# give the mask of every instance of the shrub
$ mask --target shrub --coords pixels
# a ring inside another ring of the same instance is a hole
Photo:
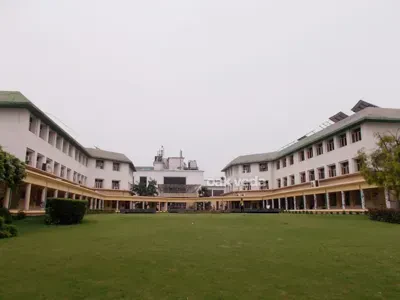
[[[400,209],[394,209],[380,208],[378,209],[369,209],[368,211],[368,215],[371,220],[381,221],[391,223],[396,223],[400,224]]]
[[[0,217],[3,217],[4,218],[4,222],[7,224],[11,224],[12,222],[12,216],[8,209],[3,207],[1,208],[0,209]]]
[[[13,236],[17,236],[17,228],[15,225],[5,224],[5,219],[2,217],[0,217],[0,239],[4,238],[8,238]]]
[[[18,211],[18,212],[14,217],[15,220],[22,220],[26,218],[26,214],[22,211]]]
[[[86,200],[67,199],[57,198],[48,198],[46,202],[46,213],[45,224],[61,224],[65,225],[72,224],[77,224],[81,222],[86,212],[88,201]]]

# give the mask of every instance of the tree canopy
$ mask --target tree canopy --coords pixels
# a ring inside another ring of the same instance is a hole
[[[132,191],[135,195],[142,196],[156,196],[158,195],[157,186],[157,181],[155,180],[149,180],[148,184],[146,186],[146,183],[137,183],[133,185]]]
[[[199,197],[209,197],[211,196],[211,192],[207,187],[203,186],[198,190]]]
[[[0,146],[0,183],[5,183],[9,188],[14,188],[20,184],[25,177],[25,163],[20,160],[16,157],[7,152],[3,151]]]
[[[367,182],[387,189],[395,193],[397,202],[400,198],[400,137],[397,131],[397,134],[388,133],[384,135],[376,134],[377,140],[377,148],[371,152],[366,152],[364,149],[359,152],[358,157],[361,167],[360,171]]]

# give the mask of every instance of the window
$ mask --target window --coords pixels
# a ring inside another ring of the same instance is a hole
[[[53,161],[51,159],[47,158],[46,161],[47,162],[43,164],[43,166],[42,170],[51,173],[53,172],[52,167],[53,164],[52,163]]]
[[[47,126],[44,124],[40,124],[39,137],[46,141],[47,141]]]
[[[56,143],[56,148],[60,150],[62,150],[62,137],[58,135],[57,134]]]
[[[114,162],[113,165],[113,171],[120,171],[120,163]]]
[[[65,141],[64,142],[63,147],[63,151],[66,155],[69,151],[69,143]]]
[[[333,165],[328,166],[328,169],[329,177],[335,177],[336,175],[336,166],[335,164]]]
[[[318,143],[320,144],[317,144],[316,148],[317,156],[322,155],[323,153],[323,143]]]
[[[277,187],[280,188],[281,188],[281,179],[277,179]]]
[[[71,171],[72,173],[71,169],[68,168],[67,171],[67,179],[70,180],[71,180]]]
[[[29,123],[29,131],[30,131],[35,134],[36,134],[36,128],[38,120],[32,116],[30,116]]]
[[[251,169],[250,164],[246,164],[244,165],[243,166],[243,173],[250,173],[251,171]]]
[[[143,184],[147,185],[147,177],[143,176],[141,176],[139,180],[140,185],[141,184]]]
[[[309,170],[308,173],[309,181],[314,181],[315,179],[315,171],[313,170]]]
[[[304,150],[303,150],[299,152],[299,161],[304,161],[305,159],[305,157]]]
[[[244,182],[243,186],[243,190],[247,190],[250,191],[251,190],[251,186],[250,182]]]
[[[280,163],[279,159],[276,163],[276,169],[279,170],[280,168]]]
[[[65,173],[66,167],[65,166],[61,166],[60,175],[60,177],[64,178],[65,177]]]
[[[78,161],[79,161],[79,151],[76,150],[75,153],[75,160]]]
[[[347,145],[347,138],[346,133],[339,135],[339,147],[343,147]]]
[[[73,148],[69,143],[68,152],[68,154],[71,158],[73,155]]]
[[[295,176],[293,175],[290,176],[290,181],[291,185],[295,185]]]
[[[58,162],[54,162],[54,167],[53,174],[57,176],[59,176],[60,170],[60,164]]]
[[[26,153],[26,157],[25,162],[26,164],[32,166],[34,163],[33,159],[34,157],[34,151],[29,149],[27,149]]]
[[[283,180],[283,185],[285,188],[288,184],[287,177],[284,177]]]
[[[259,171],[262,172],[268,171],[268,163],[260,163],[259,166]]]
[[[349,162],[347,161],[343,162],[340,163],[341,169],[341,174],[344,175],[349,174]]]
[[[77,180],[77,174],[78,176],[77,172],[74,171],[73,174],[73,182],[77,182],[78,178]]]
[[[50,130],[49,132],[49,136],[48,143],[53,146],[55,146],[56,138],[56,133],[54,131]]]
[[[102,160],[96,160],[96,168],[103,169],[104,169],[104,161]]]
[[[119,190],[120,188],[120,181],[113,180],[112,183],[112,189],[114,189]]]
[[[301,183],[305,183],[306,181],[306,176],[305,172],[301,172],[300,175],[300,181]]]
[[[319,168],[318,169],[318,176],[319,180],[325,179],[325,168],[323,167]]]
[[[334,149],[334,140],[333,138],[327,141],[327,152],[333,151]]]
[[[103,188],[103,179],[95,179],[95,188]]]
[[[354,129],[351,134],[352,134],[352,142],[354,143],[360,141],[362,139],[361,134],[361,129],[359,128],[355,129]]]
[[[38,153],[37,155],[36,164],[36,168],[41,169],[42,169],[42,166],[44,162],[44,156]]]
[[[309,159],[313,157],[313,148],[311,147],[310,146],[307,150],[307,158]]]
[[[356,172],[360,172],[361,170],[361,160],[357,159],[354,159],[354,163]]]
[[[294,163],[294,157],[295,156],[291,155],[289,157],[289,165],[293,165]]]
[[[283,158],[282,161],[282,166],[284,169],[287,165],[287,161],[286,158]]]
[[[262,190],[269,189],[269,184],[267,180],[259,180],[260,189]]]

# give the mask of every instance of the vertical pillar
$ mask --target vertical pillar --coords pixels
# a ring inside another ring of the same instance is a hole
[[[65,198],[68,198],[69,197],[69,193],[67,192],[65,192]]]
[[[145,203],[146,202],[142,201],[142,209],[145,209]]]
[[[281,209],[281,198],[278,198],[278,207],[280,211]]]
[[[326,194],[326,200],[325,198],[326,202],[326,209],[330,209],[330,199],[328,191]]]
[[[24,206],[24,210],[27,211],[29,210],[30,201],[31,191],[31,184],[29,183],[27,184],[26,185],[25,197]]]
[[[365,197],[363,189],[360,189],[361,206],[362,209],[365,209],[366,205],[365,207]]]
[[[272,209],[276,208],[275,207],[275,202],[273,198],[272,200]]]
[[[302,209],[306,210],[307,208],[307,196],[305,195],[303,195],[303,202],[304,208]]]
[[[341,195],[342,205],[342,209],[345,210],[346,209],[345,202],[345,192],[343,191],[341,191]]]
[[[89,198],[89,209],[92,210],[93,208],[93,200],[92,202],[93,198]]]
[[[6,190],[5,197],[3,203],[3,207],[8,209],[10,204],[11,192],[11,188],[7,188]]]
[[[41,205],[44,209],[46,207],[47,193],[47,187],[45,187],[42,189],[41,198]]]
[[[79,195],[79,199],[82,200],[83,196],[81,195],[83,194]]]
[[[313,195],[314,205],[314,209],[316,210],[318,205],[317,196],[317,194],[315,194]]]
[[[385,198],[386,208],[390,208],[390,196],[389,191],[386,187],[384,191]]]
[[[116,208],[118,211],[119,207],[119,201],[117,199],[116,204]]]
[[[294,210],[297,210],[297,205],[296,196],[293,197],[294,205]]]
[[[58,190],[55,190],[54,193],[54,198],[57,198],[58,196]]]
[[[285,210],[288,210],[288,199],[289,198],[285,197]]]

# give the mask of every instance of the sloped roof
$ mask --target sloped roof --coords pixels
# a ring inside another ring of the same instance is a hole
[[[29,100],[20,92],[16,91],[0,91],[0,107],[13,108],[25,108],[29,110],[33,115],[40,118],[46,124],[50,126],[54,129],[66,137],[71,144],[78,148],[87,155],[89,155],[84,147],[78,142],[67,132],[49,117],[41,110]]]
[[[354,126],[366,121],[389,121],[400,122],[400,109],[396,109],[373,107],[368,107],[342,120],[329,126],[322,130],[310,136],[308,136],[282,150],[274,152],[246,155],[237,157],[222,169],[222,172],[231,166],[241,164],[268,161],[272,161],[288,155],[329,137],[341,132],[349,127]]]
[[[118,162],[122,162],[131,164],[134,169],[134,167],[132,161],[125,155],[121,153],[108,151],[96,148],[86,148],[87,151],[92,158],[96,158],[114,161]]]

